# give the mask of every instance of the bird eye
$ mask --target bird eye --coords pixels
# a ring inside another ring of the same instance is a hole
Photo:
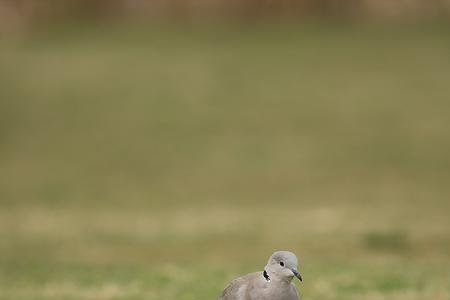
[[[284,262],[280,262],[280,265],[284,267]]]

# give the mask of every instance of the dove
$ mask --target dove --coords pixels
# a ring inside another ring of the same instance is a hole
[[[299,300],[300,296],[295,285],[292,281],[295,276],[301,281],[304,281],[298,269],[298,260],[294,253],[287,251],[275,251],[270,257],[265,267],[262,271],[248,274],[233,280],[224,290],[219,300]]]

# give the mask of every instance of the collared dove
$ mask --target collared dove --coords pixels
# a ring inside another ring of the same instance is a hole
[[[296,256],[292,252],[286,251],[277,251],[271,255],[263,271],[259,272],[251,273],[233,280],[225,289],[218,300],[300,300],[296,286],[292,282],[294,275],[302,282],[302,277],[297,268],[298,262]]]

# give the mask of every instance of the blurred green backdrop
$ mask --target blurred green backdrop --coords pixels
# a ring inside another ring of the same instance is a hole
[[[241,26],[96,26],[90,25],[35,31],[19,38],[3,37],[0,43],[0,299],[160,299],[215,300],[229,280],[241,274],[262,269],[273,250],[288,249],[298,254],[305,282],[299,287],[305,299],[427,299],[442,300],[450,298],[450,188],[449,184],[450,166],[450,30],[447,23],[414,24],[393,26],[348,26],[331,23],[265,23]]]

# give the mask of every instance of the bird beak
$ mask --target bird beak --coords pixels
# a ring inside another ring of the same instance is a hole
[[[303,280],[302,275],[295,269],[293,269],[291,270],[296,277],[302,282]]]

